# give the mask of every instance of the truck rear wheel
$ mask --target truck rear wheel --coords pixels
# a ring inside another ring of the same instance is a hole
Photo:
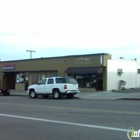
[[[54,99],[61,99],[62,96],[59,90],[55,90],[54,89],[53,94]]]
[[[30,98],[37,98],[37,95],[35,91],[34,90],[30,90],[29,94]]]

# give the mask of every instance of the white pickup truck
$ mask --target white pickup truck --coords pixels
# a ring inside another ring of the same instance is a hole
[[[75,97],[73,96],[80,92],[78,88],[78,84],[76,80],[74,78],[70,77],[51,77],[49,78],[44,78],[36,84],[34,85],[29,86],[28,89],[27,93],[29,94],[30,98],[37,98],[38,95],[42,95],[44,98],[48,98],[49,96],[50,95],[54,95],[52,96],[56,99],[61,99],[62,96],[65,96],[70,99],[71,98]]]

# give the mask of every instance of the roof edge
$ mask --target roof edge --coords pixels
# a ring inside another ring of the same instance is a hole
[[[87,54],[73,55],[60,56],[48,57],[35,58],[29,59],[24,59],[14,60],[10,60],[0,61],[0,63],[7,62],[11,62],[22,61],[26,61],[37,60],[46,59],[50,59],[63,58],[77,57],[87,56],[91,56],[102,55],[111,55],[108,53],[98,53],[94,54]]]

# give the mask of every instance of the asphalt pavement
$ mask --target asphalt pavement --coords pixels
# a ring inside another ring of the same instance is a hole
[[[140,102],[138,101],[133,101],[111,100],[88,100],[76,98],[72,99],[68,99],[56,100],[49,98],[50,99],[45,99],[41,96],[36,99],[31,99],[27,95],[23,96],[0,96],[0,139],[3,140],[64,140],[106,140],[104,139],[111,140],[129,140],[127,136],[127,131],[128,133],[129,128],[133,127],[137,132],[140,128],[139,122],[140,114],[139,110]],[[138,138],[132,138],[134,140]]]
[[[105,100],[103,99],[108,100],[122,100],[120,99],[127,100],[140,100],[140,88],[136,88],[138,89],[128,89],[124,90],[110,91],[96,91],[85,89],[81,90],[83,89],[80,89],[80,94],[79,92],[76,96],[75,94],[75,98],[86,99],[93,99],[97,100],[95,99]],[[11,90],[11,93],[9,94],[14,95],[28,95],[26,91],[23,91]]]

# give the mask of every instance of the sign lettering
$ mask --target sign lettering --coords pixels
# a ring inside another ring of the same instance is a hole
[[[76,65],[92,65],[93,63],[94,62],[89,59],[91,58],[85,57],[80,57],[76,59],[75,64]]]
[[[3,66],[3,70],[14,70],[15,68],[15,64],[11,63],[7,63],[9,64],[4,64]]]

